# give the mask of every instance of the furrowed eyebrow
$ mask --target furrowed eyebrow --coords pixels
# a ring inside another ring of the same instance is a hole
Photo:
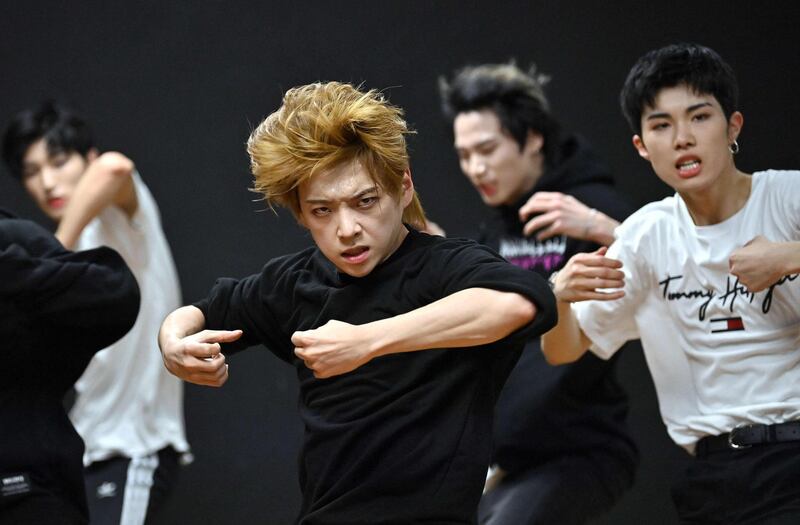
[[[345,199],[346,200],[354,200],[359,199],[369,194],[374,193],[378,193],[378,189],[377,186],[373,186],[362,190],[358,192],[354,195]],[[328,204],[332,202],[332,200],[322,198],[318,199],[312,198],[308,198],[304,201],[310,204]]]

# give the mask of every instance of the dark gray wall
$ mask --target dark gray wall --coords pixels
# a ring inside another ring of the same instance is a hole
[[[132,157],[159,202],[188,301],[200,297],[219,275],[241,276],[256,271],[269,258],[307,245],[310,241],[285,213],[275,217],[247,191],[249,179],[244,143],[251,128],[276,107],[285,88],[317,80],[344,80],[387,89],[392,101],[406,109],[408,120],[419,133],[411,139],[413,174],[429,214],[452,234],[469,235],[479,220],[480,201],[458,170],[450,137],[439,116],[435,79],[464,64],[515,59],[523,66],[534,60],[553,77],[548,90],[554,110],[568,127],[585,134],[607,158],[633,203],[639,205],[670,193],[631,149],[629,132],[617,108],[617,92],[630,65],[647,49],[682,39],[715,47],[739,73],[745,123],[738,160],[741,169],[800,167],[800,157],[791,126],[800,121],[798,11],[795,2],[558,2],[379,2],[375,3],[301,2],[280,4],[248,0],[237,2],[6,2],[0,14],[0,120],[48,95],[63,98],[82,108],[94,123],[102,147],[121,150]],[[300,430],[295,410],[296,386],[291,370],[260,348],[231,358],[231,379],[222,390],[186,387],[186,422],[197,460],[185,471],[160,523],[290,523],[299,502],[295,469]],[[675,519],[668,497],[669,478],[684,458],[666,437],[643,358],[635,346],[624,352],[620,373],[631,397],[631,424],[644,455],[636,486],[603,524],[673,523]],[[0,204],[42,221],[13,180],[0,176]]]

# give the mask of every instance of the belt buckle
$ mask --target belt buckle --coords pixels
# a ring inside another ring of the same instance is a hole
[[[730,448],[738,450],[747,449],[753,446],[750,444],[743,444],[741,445],[734,442],[734,434],[737,430],[749,428],[755,426],[754,424],[745,423],[735,426],[728,434],[727,443]]]

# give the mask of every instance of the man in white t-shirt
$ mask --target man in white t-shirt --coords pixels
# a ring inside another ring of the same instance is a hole
[[[141,306],[135,325],[124,338],[95,355],[85,372],[75,385],[77,396],[69,417],[86,444],[84,457],[86,485],[92,524],[142,524],[163,500],[176,472],[180,455],[188,452],[183,419],[183,384],[165,371],[156,344],[156,335],[162,319],[181,304],[180,286],[170,250],[161,227],[159,211],[153,198],[129,158],[118,152],[99,153],[93,144],[89,128],[85,121],[71,110],[50,101],[36,108],[19,113],[8,126],[3,141],[3,156],[11,171],[46,215],[58,224],[56,236],[66,248],[82,250],[107,245],[119,252],[133,272],[141,290]]]
[[[621,94],[622,108],[634,131],[633,143],[640,156],[651,163],[657,176],[676,191],[675,196],[644,206],[617,229],[615,243],[590,254],[577,254],[552,281],[559,305],[559,324],[543,337],[543,349],[550,363],[571,362],[590,348],[597,355],[609,359],[626,340],[640,338],[659,398],[661,414],[672,439],[696,457],[672,492],[682,523],[798,523],[800,519],[800,265],[800,171],[765,171],[745,175],[733,163],[744,118],[737,109],[738,87],[732,70],[714,51],[698,45],[681,44],[650,51],[637,62],[627,78]]]

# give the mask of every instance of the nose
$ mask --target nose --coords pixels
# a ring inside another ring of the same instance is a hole
[[[676,149],[684,149],[695,144],[695,139],[691,127],[688,123],[680,123],[675,125],[675,131],[674,144]]]
[[[55,169],[49,166],[45,166],[41,168],[41,180],[43,188],[47,191],[50,191],[55,188],[57,180],[57,173]]]
[[[486,171],[486,165],[485,160],[479,155],[470,155],[465,162],[466,166],[466,173],[470,178],[474,180],[478,180],[485,175]]]
[[[342,240],[351,240],[358,237],[362,230],[358,215],[355,211],[348,208],[346,206],[342,206],[337,215],[338,215],[337,236]]]

